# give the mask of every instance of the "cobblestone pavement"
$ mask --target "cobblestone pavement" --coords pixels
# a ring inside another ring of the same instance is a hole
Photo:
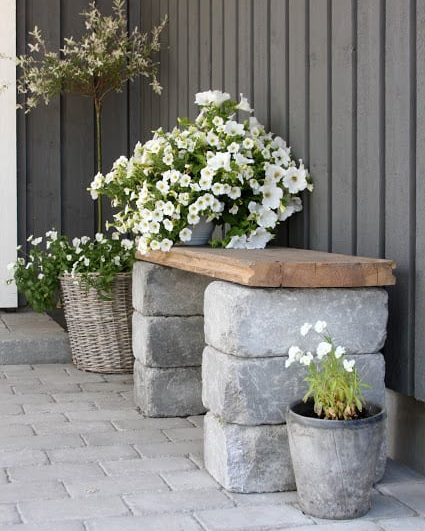
[[[298,508],[296,493],[238,495],[223,491],[203,469],[202,454],[202,417],[151,419],[140,417],[132,401],[132,376],[105,376],[81,372],[70,365],[2,365],[0,371],[0,530],[21,531],[172,531],[229,530],[366,531],[425,531],[425,477],[394,463],[390,463],[385,479],[375,489],[372,509],[366,517],[353,522],[318,521],[304,515]]]

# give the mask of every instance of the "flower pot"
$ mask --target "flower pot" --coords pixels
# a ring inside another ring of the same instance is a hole
[[[369,511],[371,504],[371,493],[375,478],[377,464],[384,437],[386,413],[382,408],[371,404],[366,407],[368,415],[360,419],[344,421],[319,419],[313,412],[312,403],[297,402],[288,407],[287,422],[289,441],[300,505],[304,512],[315,517],[330,519],[350,519],[362,516]]]
[[[207,244],[211,238],[215,226],[213,222],[207,222],[205,218],[201,218],[200,222],[196,225],[190,227],[192,231],[192,236],[190,241],[185,243],[184,245],[193,246],[199,246]]]
[[[79,275],[63,275],[60,280],[64,310],[70,342],[73,362],[77,368],[87,371],[103,373],[132,373],[134,361],[132,350],[131,332],[132,316],[131,273],[118,273],[112,285],[111,301],[102,299],[95,288],[86,289],[79,281]]]

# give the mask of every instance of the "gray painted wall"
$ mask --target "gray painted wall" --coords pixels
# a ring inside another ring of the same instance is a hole
[[[317,189],[305,202],[305,212],[282,227],[277,243],[345,253],[392,258],[397,261],[398,286],[390,289],[390,324],[386,352],[389,387],[425,400],[425,219],[424,199],[425,139],[425,0],[129,0],[130,23],[148,28],[167,12],[171,20],[164,39],[165,48],[160,57],[164,92],[160,99],[142,82],[109,100],[105,120],[105,166],[133,147],[138,138],[148,139],[152,128],[174,126],[178,115],[194,116],[193,95],[199,89],[222,88],[236,95],[241,91],[250,98],[261,121],[288,140],[297,155],[308,163]],[[39,232],[53,224],[72,234],[93,231],[93,207],[84,190],[93,173],[93,119],[89,104],[67,96],[46,109],[38,110],[26,120],[20,115],[19,171],[20,233]],[[18,46],[23,47],[25,26],[30,29],[35,23],[49,30],[52,44],[57,47],[62,36],[75,31],[76,17],[88,0],[18,0],[19,25]],[[109,4],[111,0],[100,0],[99,5]]]

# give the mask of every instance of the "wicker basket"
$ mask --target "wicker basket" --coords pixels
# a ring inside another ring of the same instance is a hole
[[[114,281],[112,289],[112,300],[102,300],[94,287],[87,290],[79,283],[77,278],[73,278],[69,275],[61,276],[61,287],[64,310],[69,336],[73,361],[77,368],[87,371],[106,373],[132,373],[134,360],[132,351],[131,330],[132,301],[131,296],[131,273],[119,273]]]

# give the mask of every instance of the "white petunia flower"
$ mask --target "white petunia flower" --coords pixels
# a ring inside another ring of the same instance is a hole
[[[125,250],[129,250],[133,249],[134,245],[134,242],[128,239],[124,239],[121,241],[121,245]]]
[[[196,214],[189,213],[187,217],[187,222],[188,220],[189,225],[195,225],[199,223],[200,221],[200,217]]]
[[[242,136],[245,134],[244,125],[237,122],[233,120],[228,120],[230,121],[227,121],[224,127],[224,132],[229,136]]]
[[[118,255],[114,257],[113,258],[113,263],[117,266],[119,266],[121,263],[121,259],[119,255]]]
[[[151,221],[150,223],[149,221],[149,232],[152,234],[158,234],[160,230],[160,225],[159,223],[155,221]]]
[[[43,273],[39,273],[37,277],[38,280],[42,280],[44,278],[44,274]]]
[[[236,215],[239,209],[239,208],[236,204],[234,205],[229,209],[229,213],[233,215]]]
[[[224,192],[224,187],[222,183],[214,183],[211,188],[212,191],[214,195],[222,195]]]
[[[292,194],[298,193],[306,188],[308,183],[306,179],[307,173],[305,169],[301,168],[291,167],[285,170],[285,175],[282,181],[284,185],[289,191]]]
[[[348,372],[353,372],[354,364],[355,366],[355,361],[354,359],[350,360],[343,359],[343,365],[344,369]]]
[[[165,229],[169,232],[171,232],[172,231],[174,226],[172,221],[166,218],[166,219],[163,220],[163,225]]]
[[[39,237],[34,239],[31,241],[31,243],[34,247],[35,246],[39,245],[42,241],[42,237]]]
[[[268,232],[265,228],[259,227],[248,236],[246,248],[251,249],[261,249],[265,248],[267,244],[274,236]]]
[[[285,175],[285,170],[280,166],[272,164],[267,164],[266,168],[265,169],[265,175],[267,180],[270,181],[275,182],[279,182]]]
[[[230,160],[231,162],[231,157],[230,153],[226,152],[226,153],[219,152],[214,155],[208,159],[208,166],[216,171],[223,168],[227,171],[231,171]]]
[[[243,140],[243,147],[248,150],[250,150],[254,147],[255,143],[252,138],[251,138],[248,137]]]
[[[245,249],[246,247],[246,239],[247,241],[246,235],[239,236],[235,235],[236,236],[232,236],[229,242],[226,246],[226,248],[232,249]]]
[[[149,245],[150,245],[150,248],[154,251],[160,250],[160,243],[156,240],[152,240]]]
[[[300,333],[302,336],[306,336],[311,329],[312,328],[312,324],[306,322],[306,323],[303,324],[300,329]]]
[[[327,325],[326,321],[322,321],[318,320],[315,324],[314,326],[314,330],[318,333],[320,334],[324,332],[326,330],[327,326]]]
[[[90,259],[86,257],[85,259],[84,257],[84,266],[87,267],[88,267],[90,263]]]
[[[96,233],[95,237],[96,241],[100,243],[101,242],[103,241],[104,237],[102,233]]]
[[[180,185],[183,187],[187,187],[190,185],[191,181],[191,177],[188,175],[185,174],[181,176],[180,181]]]
[[[278,217],[276,213],[272,210],[265,210],[259,215],[258,219],[258,223],[260,227],[267,228],[273,228],[275,227],[278,220]]]
[[[195,103],[200,106],[205,106],[213,104],[218,107],[222,105],[223,103],[231,98],[230,94],[217,90],[211,91],[213,90],[207,90],[209,91],[200,92],[195,95]]]
[[[224,122],[223,118],[219,116],[215,116],[212,121],[213,125],[215,125],[217,127],[221,126],[225,123]]]
[[[254,160],[250,158],[248,158],[243,155],[239,153],[236,153],[233,155],[234,159],[239,166],[243,166],[249,164],[254,164]]]
[[[167,239],[163,239],[160,243],[160,250],[163,252],[169,252],[172,246],[173,246],[173,242],[169,239],[165,238]]]
[[[158,181],[156,184],[156,188],[164,195],[166,195],[167,194],[169,190],[169,186],[166,182],[162,181]]]
[[[183,228],[179,233],[179,237],[182,242],[190,241],[192,236],[192,231],[188,228]]]
[[[270,185],[263,185],[260,189],[263,195],[262,203],[265,208],[276,209],[279,207],[283,194],[283,192],[281,188],[272,184]]]
[[[326,342],[320,342],[316,350],[317,358],[321,359],[330,353],[332,349],[332,345],[330,343]]]
[[[242,111],[247,112],[253,112],[253,109],[251,108],[247,98],[242,95],[244,94],[240,93],[240,101],[238,105],[235,107]]]
[[[345,348],[341,346],[337,346],[336,350],[335,351],[335,358],[339,359],[342,356],[346,353],[346,349]]]
[[[228,195],[230,198],[234,200],[240,197],[241,195],[241,190],[239,187],[235,186],[233,186],[229,192]]]
[[[238,143],[236,142],[232,142],[232,143],[228,145],[227,150],[230,153],[236,153],[239,151],[240,147]]]
[[[119,240],[120,236],[121,235],[117,232],[113,232],[111,236],[112,240]]]

